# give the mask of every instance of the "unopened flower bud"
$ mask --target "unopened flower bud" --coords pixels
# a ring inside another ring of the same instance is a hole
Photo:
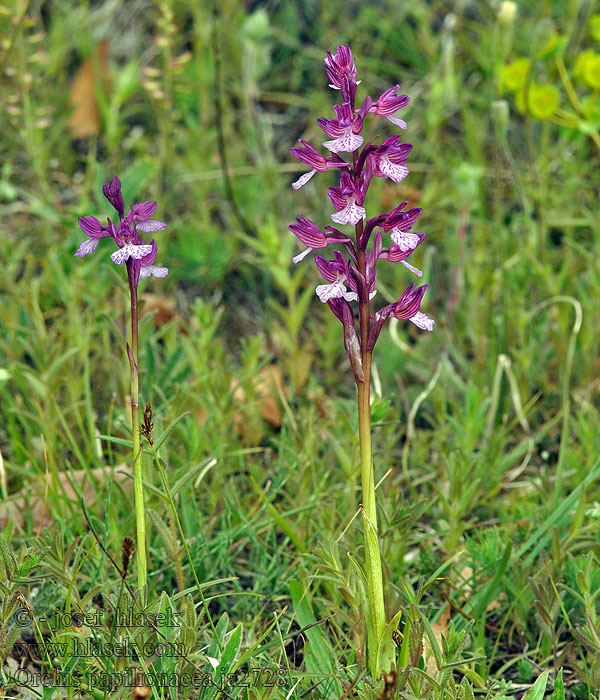
[[[505,140],[509,121],[509,106],[507,101],[503,99],[495,100],[492,104],[492,120],[495,126],[499,140],[503,142]]]
[[[517,3],[511,0],[504,0],[500,5],[497,15],[499,23],[503,26],[510,27],[514,22],[517,11]]]

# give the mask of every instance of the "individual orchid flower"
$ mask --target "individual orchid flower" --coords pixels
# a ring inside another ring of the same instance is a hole
[[[325,231],[329,231],[336,235],[328,235],[323,231],[321,231],[317,225],[308,218],[300,215],[297,219],[297,224],[292,224],[288,227],[307,248],[301,253],[292,258],[292,263],[297,263],[303,259],[314,249],[323,248],[332,243],[347,243],[351,240],[342,234],[334,228],[330,226],[325,227]]]
[[[150,244],[151,250],[148,254],[141,258],[135,259],[134,263],[137,279],[140,280],[152,276],[156,278],[165,278],[168,273],[168,268],[166,267],[154,265],[157,253],[157,247],[156,243],[153,239]]]
[[[404,208],[408,202],[406,201],[397,207],[387,216],[383,226],[384,231],[390,233],[390,237],[393,243],[403,251],[412,251],[421,243],[426,234],[411,232],[412,227],[422,212],[422,208],[415,208],[404,211]]]
[[[372,350],[376,342],[384,323],[390,318],[393,317],[399,320],[409,320],[423,330],[433,331],[434,321],[420,310],[420,305],[424,294],[429,285],[418,287],[412,283],[404,292],[398,301],[392,304],[387,305],[374,314],[371,318],[369,337],[367,346]]]
[[[336,261],[329,261],[320,256],[315,256],[315,262],[321,274],[329,283],[317,286],[315,291],[321,302],[325,303],[331,299],[342,298],[348,301],[353,301],[357,299],[356,293],[352,292],[348,292],[345,286],[348,280],[348,266],[340,251],[335,250],[334,253],[336,257]]]
[[[388,215],[383,224],[383,230],[389,233],[393,244],[390,248],[383,250],[380,256],[392,262],[399,262],[420,278],[423,272],[405,260],[425,238],[425,234],[412,232],[412,226],[423,210],[418,208],[402,211],[408,202],[404,202],[395,209]]]
[[[357,74],[355,59],[347,45],[339,45],[336,50],[336,55],[332,55],[328,50],[324,62],[325,68],[330,81],[330,87],[337,90],[341,90],[344,102],[349,102],[353,107],[357,86],[361,82],[356,80]]]
[[[126,217],[124,213],[125,208],[120,179],[116,175],[110,182],[103,185],[102,190],[104,195],[117,212],[119,219],[118,227],[109,218],[105,227],[98,219],[92,216],[80,217],[78,221],[81,228],[88,238],[82,242],[74,254],[79,257],[84,257],[94,252],[101,238],[113,238],[119,249],[111,253],[111,260],[116,264],[121,265],[128,260],[139,261],[146,259],[151,262],[141,268],[151,266],[156,256],[156,245],[154,241],[150,245],[138,240],[138,232],[149,233],[160,231],[166,228],[166,223],[151,218],[155,212],[157,205],[155,201],[150,201],[132,204]],[[136,275],[136,285],[139,278],[143,278],[149,274]],[[150,272],[154,276],[161,276]],[[150,260],[151,255],[155,256]]]
[[[84,257],[94,252],[101,238],[111,237],[112,235],[107,226],[103,226],[98,219],[92,216],[86,216],[78,218],[78,224],[88,238],[81,243],[75,253],[75,256]]]
[[[330,52],[326,50],[326,57],[324,60],[325,69],[330,81],[330,88],[341,90],[343,78],[348,76],[356,82],[357,72],[355,59],[352,55],[350,48],[346,45],[339,45],[336,50],[336,54],[332,56]]]
[[[338,119],[328,119],[323,117],[317,118],[317,123],[325,133],[331,140],[323,142],[323,146],[329,149],[332,153],[349,152],[355,151],[363,144],[363,138],[360,134],[363,126],[363,120],[365,115],[368,110],[369,105],[364,104],[355,117],[352,106],[349,102],[345,102],[341,105],[334,105],[334,110]]]
[[[149,244],[144,244],[139,241],[134,227],[133,231],[125,218],[121,223],[117,233],[113,235],[115,241],[120,249],[111,254],[111,259],[114,263],[119,265],[131,258],[135,260],[140,260],[152,252],[152,246]]]
[[[167,225],[163,222],[151,218],[156,211],[157,203],[154,201],[149,201],[131,205],[130,210],[126,218],[130,224],[135,224],[136,230],[146,233],[153,233],[165,229]]]
[[[325,157],[319,154],[317,150],[309,143],[299,138],[299,142],[304,146],[290,149],[292,155],[312,168],[309,172],[304,174],[296,181],[292,185],[293,189],[299,189],[311,179],[316,172],[324,172],[330,168],[350,167],[348,163],[335,154],[334,157]]]
[[[409,171],[406,165],[408,155],[412,149],[412,144],[398,144],[399,139],[399,135],[395,135],[383,141],[371,156],[375,163],[374,174],[380,177],[386,177],[397,183],[401,181],[408,175]]]
[[[407,125],[405,121],[399,118],[393,116],[399,109],[405,106],[410,102],[410,98],[406,95],[396,95],[401,86],[396,85],[383,92],[377,101],[370,107],[369,112],[379,116],[385,117],[396,126],[403,130],[407,129]]]
[[[329,196],[337,212],[331,215],[331,219],[335,222],[341,224],[351,224],[355,225],[365,217],[366,213],[365,209],[361,206],[363,198],[360,186],[355,183],[348,172],[343,172],[340,179],[340,187],[329,187]]]
[[[422,298],[429,285],[423,285],[418,287],[413,283],[406,289],[397,302],[393,305],[392,314],[397,320],[406,319],[411,320],[419,311]]]
[[[423,330],[432,331],[435,321],[419,310],[423,295],[429,285],[426,285],[417,288],[415,284],[411,284],[405,291],[396,304],[393,305],[392,315],[398,320],[407,319]]]

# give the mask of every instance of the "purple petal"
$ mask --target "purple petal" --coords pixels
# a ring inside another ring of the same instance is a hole
[[[139,222],[150,219],[156,211],[157,205],[156,201],[148,201],[146,202],[133,204],[130,209],[129,215],[132,221]]]
[[[394,306],[393,313],[396,319],[400,320],[405,319],[410,319],[416,315],[419,310],[422,298],[428,286],[427,284],[417,288],[415,284],[411,284],[405,291]]]
[[[115,208],[119,215],[120,219],[122,219],[124,214],[124,203],[121,191],[121,184],[120,179],[116,176],[114,176],[110,183],[104,184],[102,189],[104,195],[113,207]]]
[[[335,187],[329,187],[328,194],[333,204],[337,211],[339,211],[344,208],[347,204],[347,197],[341,193],[341,188]]]
[[[321,256],[317,255],[315,258],[315,262],[319,271],[324,278],[329,282],[333,282],[337,279],[340,274],[339,268],[332,262],[327,260]]]
[[[310,248],[324,248],[327,244],[327,235],[319,229],[314,222],[302,216],[297,218],[298,224],[291,224],[288,228],[302,243]]]
[[[325,157],[321,156],[311,145],[304,141],[300,140],[306,146],[302,148],[297,147],[290,149],[291,155],[303,162],[307,164],[310,168],[325,171],[327,166]]]
[[[345,128],[340,125],[338,120],[328,119],[323,117],[317,118],[317,123],[321,128],[327,136],[334,138],[341,136],[344,132]]]
[[[106,227],[103,226],[98,219],[92,216],[87,216],[78,218],[78,223],[83,232],[88,236],[92,238],[101,238],[110,235],[107,231]]]
[[[153,239],[150,244],[151,250],[149,253],[138,259],[140,266],[150,266],[155,262],[157,253],[157,244]],[[143,241],[140,242],[143,243]]]
[[[385,231],[390,231],[396,228],[406,232],[410,231],[412,226],[421,214],[423,209],[419,208],[415,208],[405,211],[401,211],[408,202],[404,202],[394,209],[387,217],[383,225]]]

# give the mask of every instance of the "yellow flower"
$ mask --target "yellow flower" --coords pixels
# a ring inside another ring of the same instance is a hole
[[[560,105],[560,94],[557,88],[552,85],[543,85],[531,84],[529,87],[528,96],[529,110],[531,115],[539,119],[549,119]]]
[[[591,50],[587,50],[580,53],[577,57],[573,70],[573,76],[580,82],[591,87],[600,87],[600,55]]]
[[[600,88],[600,54],[595,54],[586,61],[583,70],[583,79],[586,84],[595,89]]]
[[[502,78],[503,84],[507,89],[514,92],[521,89],[525,86],[531,65],[530,59],[526,58],[520,58],[513,62],[504,66]]]
[[[595,14],[591,16],[589,21],[591,34],[596,41],[600,41],[600,14]]]

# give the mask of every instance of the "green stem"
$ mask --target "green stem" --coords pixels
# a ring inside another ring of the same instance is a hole
[[[139,402],[138,344],[138,304],[133,262],[131,258],[126,262],[129,281],[131,300],[131,346],[129,355],[131,375],[131,386],[130,390],[131,398],[133,457],[134,494],[136,522],[136,542],[138,581],[138,586],[141,590],[144,598],[147,581],[146,535],[144,497],[142,466],[142,453],[140,437]]]
[[[364,381],[357,383],[358,415],[363,515],[363,525],[365,549],[365,571],[367,582],[368,605],[367,612],[367,664],[372,678],[378,679],[382,670],[390,671],[392,660],[392,648],[380,648],[386,626],[385,605],[383,587],[383,576],[378,536],[374,475],[371,436],[370,409],[371,353],[367,348],[370,329],[370,305],[367,288],[366,298],[360,301],[359,321],[360,325],[361,357]],[[362,219],[356,226],[356,242],[358,270],[366,279],[366,266],[365,251],[360,241],[363,231]],[[358,156],[354,152],[354,167]]]

